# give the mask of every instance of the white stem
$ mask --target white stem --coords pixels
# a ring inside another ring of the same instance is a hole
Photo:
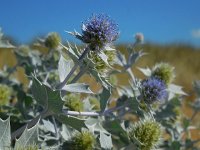
[[[83,112],[73,111],[63,110],[63,112],[65,115],[78,116],[100,116],[101,114],[102,113],[94,112]]]
[[[131,78],[135,87],[137,87],[136,80],[134,74],[132,72],[131,68],[128,68],[127,71]]]

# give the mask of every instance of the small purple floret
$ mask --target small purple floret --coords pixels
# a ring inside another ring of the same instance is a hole
[[[168,95],[167,90],[166,92],[166,87],[165,83],[161,80],[156,78],[150,78],[143,80],[141,86],[142,88],[142,92],[144,100],[146,103],[151,104],[157,101],[162,101],[166,99]]]
[[[105,45],[110,44],[117,39],[117,38],[119,34],[117,23],[116,25],[107,15],[101,14],[97,14],[99,15],[94,15],[84,22],[82,28],[82,38],[83,42],[88,43],[95,49],[100,49],[104,47]]]

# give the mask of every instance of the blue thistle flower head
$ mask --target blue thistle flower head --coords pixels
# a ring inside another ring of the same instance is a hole
[[[166,99],[168,95],[166,88],[166,87],[165,83],[161,80],[157,78],[151,77],[153,78],[149,78],[142,81],[141,85],[143,97],[145,102],[149,104],[151,104],[157,101],[161,101]]]
[[[99,50],[103,49],[106,45],[110,44],[117,39],[119,34],[118,25],[113,21],[109,18],[109,16],[102,14],[97,14],[95,15],[94,15],[85,21],[82,26],[82,41],[89,44],[91,49],[94,50]]]

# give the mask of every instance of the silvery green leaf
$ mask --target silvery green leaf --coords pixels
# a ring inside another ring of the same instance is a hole
[[[106,78],[100,75],[97,70],[91,69],[90,72],[91,75],[95,78],[97,82],[100,82],[102,86],[109,90],[110,90],[111,86],[111,85],[106,79]]]
[[[103,90],[99,96],[100,102],[100,106],[102,113],[104,111],[107,105],[109,99],[111,95],[110,90],[103,87]]]
[[[102,132],[100,132],[100,139],[99,137],[101,148],[108,150],[111,150],[113,146],[112,141],[111,135],[110,134],[106,134]]]
[[[62,125],[62,129],[61,134],[63,138],[67,141],[69,141],[71,139],[73,131],[72,129],[63,124]]]
[[[55,115],[55,118],[66,125],[70,126],[75,129],[79,131],[81,131],[81,128],[87,127],[86,126],[84,122],[86,121],[84,119],[76,118],[78,117],[69,116],[62,114],[58,115]]]
[[[66,60],[61,54],[58,64],[58,70],[60,81],[60,82],[64,81],[65,77],[68,75],[71,70],[72,66],[72,61],[70,60]]]
[[[117,93],[118,91],[119,96],[126,95],[129,97],[133,97],[134,96],[133,93],[132,89],[128,87],[123,86],[119,88],[117,88]]]
[[[75,36],[77,39],[82,40],[83,39],[81,34],[76,31],[72,32],[66,31],[64,31],[71,35]]]
[[[86,120],[85,123],[85,124],[90,131],[94,133],[95,132],[102,132],[108,134],[109,134],[103,127],[100,120],[98,119],[92,118],[90,118]]]
[[[88,84],[82,83],[72,83],[74,84],[69,84],[64,86],[62,89],[63,90],[70,92],[85,93],[92,94],[93,93],[90,89]]]
[[[8,120],[2,120],[0,117],[0,149],[5,150],[9,150],[9,148],[11,145],[11,137],[10,122],[10,118],[6,119]]]
[[[128,140],[127,133],[125,127],[124,128],[124,130],[122,126],[123,125],[121,125],[119,120],[113,120],[109,121],[105,121],[104,123],[104,127],[110,134],[111,132],[113,136],[116,136],[120,139],[116,141],[119,142],[121,142],[121,139],[123,139],[124,144],[128,144],[129,142],[129,138]],[[124,123],[122,124],[124,125]]]
[[[16,47],[14,46],[7,41],[1,41],[0,39],[0,48],[5,49],[12,49]]]
[[[155,114],[156,120],[161,121],[165,119],[174,118],[176,118],[177,115],[175,111],[173,110],[178,107],[179,107],[180,109],[181,105],[180,99],[176,98],[174,98],[172,99],[168,102],[167,101],[167,105],[163,105],[159,111],[158,109],[156,113]]]
[[[22,134],[19,139],[16,139],[15,148],[15,150],[17,150],[19,148],[26,148],[28,146],[36,144],[38,141],[38,122],[37,124],[29,129],[26,128]]]
[[[111,47],[108,45],[107,45],[103,48],[107,51],[115,51],[116,49]]]
[[[52,89],[46,85],[42,84],[34,75],[33,77],[33,81],[31,89],[32,91],[33,96],[38,103],[45,109],[51,112],[52,113],[57,113],[55,114],[62,113],[63,103],[64,103],[61,98],[60,93],[60,91],[57,91]]]
[[[72,50],[71,46],[67,47],[61,44],[61,46],[67,51],[65,51],[69,56],[75,63],[78,61],[78,55],[76,54],[75,53],[73,49]]]
[[[115,60],[118,65],[123,66],[125,67],[127,63],[126,61],[125,54],[124,56],[121,52],[117,51],[117,55],[116,60]]]
[[[88,98],[86,99],[84,99],[83,102],[84,111],[92,111],[92,104],[91,106],[90,102]]]
[[[47,97],[47,93],[45,88],[41,82],[34,76],[33,75],[32,82],[31,90],[34,98],[37,102],[39,104],[45,108],[47,107],[48,103]]]
[[[48,111],[49,111],[54,114],[57,114],[62,113],[62,110],[64,102],[63,102],[61,98],[60,91],[54,90],[49,87],[45,85],[45,86],[47,93],[48,105],[48,109],[47,107]]]
[[[151,76],[151,72],[152,73],[150,69],[148,67],[146,68],[142,68],[138,67],[138,68],[144,75],[148,77]]]
[[[80,53],[80,51],[76,45],[72,46],[67,40],[67,44],[68,50],[69,52],[76,55],[77,59],[81,54]]]
[[[12,49],[16,47],[14,46],[13,45],[9,43],[9,41],[2,40],[3,34],[1,30],[1,27],[0,30],[0,48],[2,48],[6,49],[4,48],[9,49],[11,48]]]
[[[86,31],[87,28],[86,28],[85,24],[82,24],[82,30],[85,31]]]
[[[141,51],[138,52],[132,52],[128,58],[127,66],[128,65],[130,67],[134,64],[135,64],[138,59],[144,55],[146,54]]]
[[[30,53],[29,51],[29,56],[31,59],[32,64],[35,66],[40,66],[42,63],[40,56],[40,52],[38,51],[31,51]]]
[[[199,81],[195,81],[193,84],[193,86],[199,98],[200,96],[200,79]]]
[[[43,124],[44,130],[49,131],[53,133],[55,133],[55,129],[53,124],[48,120],[46,121],[47,120],[42,120]]]
[[[172,99],[174,96],[178,94],[179,95],[187,95],[182,89],[182,87],[174,84],[170,84],[168,87],[168,89],[167,89],[169,93],[168,100]]]

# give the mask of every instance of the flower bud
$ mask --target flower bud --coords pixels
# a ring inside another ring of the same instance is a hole
[[[65,96],[64,99],[65,101],[64,106],[66,106],[69,110],[74,111],[79,111],[79,112],[83,111],[83,104],[80,98],[80,95],[74,94],[69,94]]]
[[[156,65],[155,66],[152,71],[152,75],[151,76],[159,79],[165,82],[166,85],[170,84],[173,80],[175,76],[174,73],[174,67],[173,67],[167,63],[160,63]]]
[[[168,94],[166,88],[165,84],[162,80],[155,78],[150,78],[143,80],[141,84],[142,94],[142,96],[144,100],[147,104],[151,104],[158,101],[162,101],[166,99]]]
[[[53,49],[57,48],[61,40],[61,39],[58,33],[54,32],[52,32],[48,34],[45,40],[45,46],[51,49]]]
[[[131,141],[136,145],[139,150],[150,150],[156,147],[161,137],[161,134],[162,132],[160,124],[154,120],[154,119],[150,117],[146,117],[144,120],[140,120],[139,122],[134,124],[129,130],[128,134]]]
[[[98,55],[96,52],[90,51],[92,52],[90,52],[88,57],[92,60],[95,65],[95,69],[97,69],[97,70],[100,74],[104,74],[108,72],[110,68]],[[109,58],[107,60],[110,66],[111,65],[113,64],[116,57],[116,52],[114,51],[104,51],[105,55]]]
[[[0,105],[4,105],[8,104],[11,96],[11,90],[12,92],[11,87],[10,89],[7,85],[1,84],[0,85]]]
[[[75,150],[93,150],[93,148],[95,144],[95,138],[93,134],[87,130],[83,130],[80,134],[80,132],[75,133],[71,140],[70,144],[72,149]]]
[[[144,39],[144,35],[141,33],[136,33],[135,36],[136,43],[143,43]]]
[[[105,46],[110,44],[118,38],[119,31],[118,30],[117,24],[115,24],[107,15],[101,14],[97,14],[99,15],[94,15],[84,22],[82,26],[82,41],[85,43],[89,44],[90,48],[95,51],[98,50],[102,50]]]

